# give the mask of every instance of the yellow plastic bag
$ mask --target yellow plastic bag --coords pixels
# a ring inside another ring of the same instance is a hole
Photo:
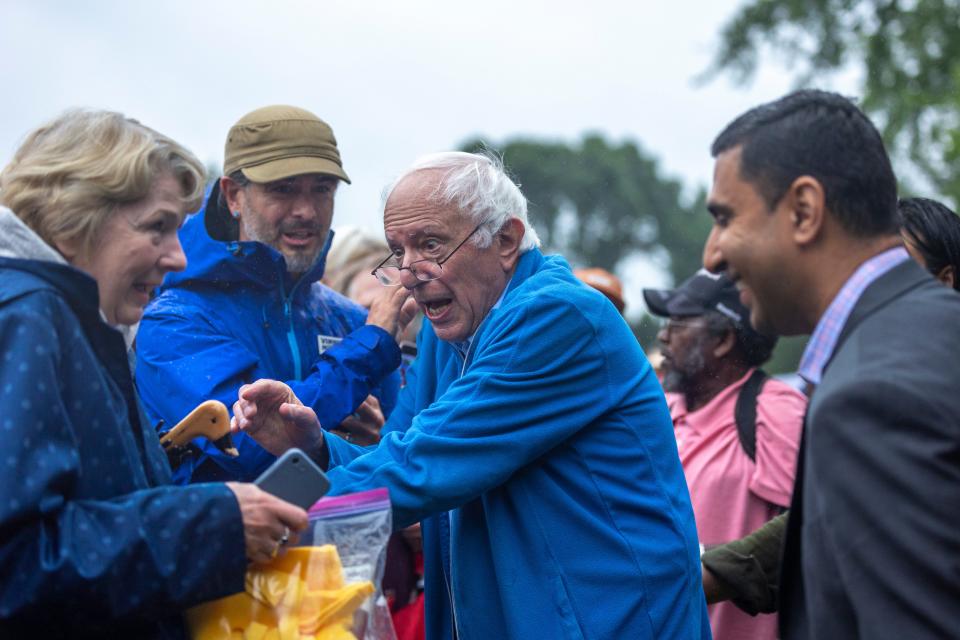
[[[244,592],[194,607],[187,612],[187,620],[193,640],[230,640],[237,637],[246,640],[295,640],[318,639],[357,640],[351,630],[354,613],[376,589],[370,580],[346,584],[340,559],[335,546],[329,545],[294,547],[270,564],[248,570]]]
[[[186,617],[192,640],[396,640],[385,599],[377,588],[382,578],[387,543],[391,530],[389,497],[385,488],[361,493],[322,499],[309,510],[309,527],[299,538],[306,546],[295,546],[269,564],[248,569],[243,592],[197,606],[187,611]]]

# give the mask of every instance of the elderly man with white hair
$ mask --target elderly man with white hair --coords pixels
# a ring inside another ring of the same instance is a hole
[[[335,494],[387,486],[397,528],[424,519],[428,638],[709,638],[693,515],[663,394],[643,352],[614,306],[600,293],[577,281],[563,258],[541,254],[536,233],[527,221],[525,199],[497,160],[481,155],[450,152],[421,158],[385,191],[384,228],[391,253],[373,272],[383,285],[407,289],[427,318],[418,340],[419,354],[379,446],[363,448],[321,431],[315,417],[281,382],[259,381],[241,390],[233,424],[276,455],[293,445],[304,449],[328,470]]]

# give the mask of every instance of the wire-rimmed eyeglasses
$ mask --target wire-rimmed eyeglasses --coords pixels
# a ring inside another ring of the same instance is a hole
[[[439,260],[423,259],[412,262],[409,266],[404,267],[394,264],[386,264],[392,260],[396,260],[396,256],[392,254],[383,261],[371,272],[383,286],[401,286],[400,276],[402,271],[407,270],[419,281],[426,282],[438,279],[443,273],[442,267],[485,223],[481,223],[474,228],[458,245],[443,258]]]

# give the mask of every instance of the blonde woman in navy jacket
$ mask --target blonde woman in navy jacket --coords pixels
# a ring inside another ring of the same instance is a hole
[[[71,111],[29,135],[0,178],[0,437],[0,638],[186,638],[181,610],[197,603],[241,591],[248,560],[268,561],[286,530],[305,527],[306,513],[247,484],[199,484],[184,488],[170,485],[170,469],[157,437],[140,408],[129,365],[125,336],[140,318],[149,293],[165,273],[185,267],[176,229],[202,193],[203,168],[193,155],[172,140],[118,113]]]

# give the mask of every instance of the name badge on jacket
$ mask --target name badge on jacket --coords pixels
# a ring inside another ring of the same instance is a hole
[[[317,339],[318,341],[318,345],[319,353],[322,354],[330,347],[341,342],[343,338],[335,336],[318,335]]]

